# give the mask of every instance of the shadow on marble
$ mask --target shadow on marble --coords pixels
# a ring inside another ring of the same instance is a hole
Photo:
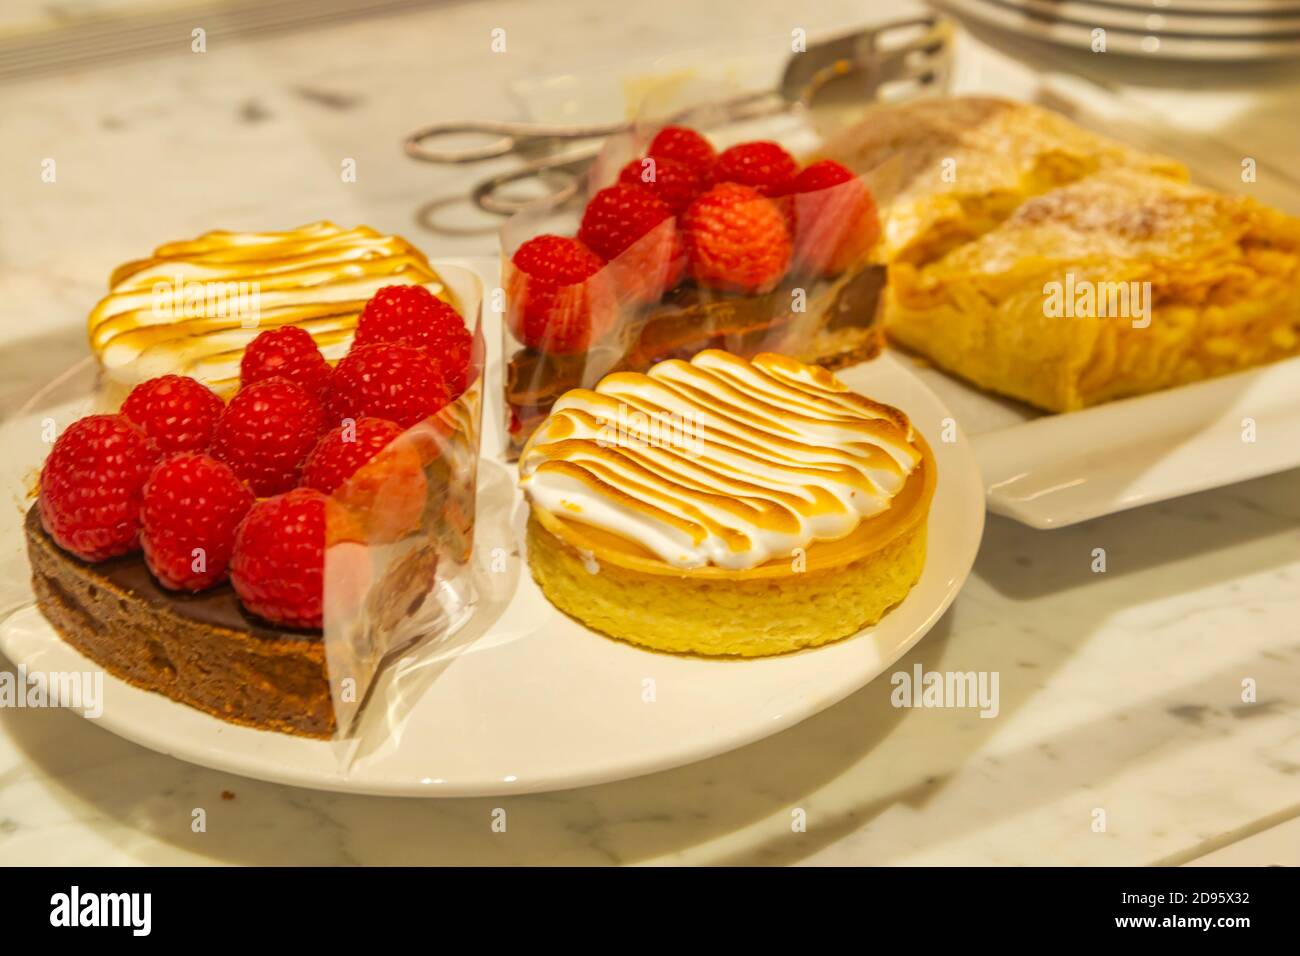
[[[860,864],[890,864],[904,853],[937,854],[976,833],[1019,818],[1029,822],[1039,807],[1059,807],[1062,797],[1076,807],[1077,838],[1025,852],[1024,847],[1008,844],[1006,860],[983,856],[983,864],[1089,865],[1121,855],[1124,865],[1158,862],[1176,864],[1233,841],[1232,833],[1196,830],[1195,820],[1166,819],[1153,828],[1145,813],[1151,794],[1118,786],[1114,780],[1161,752],[1201,747],[1234,734],[1240,722],[1273,717],[1293,721],[1300,717],[1300,704],[1282,695],[1300,682],[1300,645],[1300,641],[1285,649],[1231,662],[1200,679],[1127,707],[1112,710],[1030,746],[964,761],[972,743],[955,739],[961,735],[930,733],[924,739],[936,762],[950,762],[951,772],[933,774],[907,787],[882,794],[816,819],[816,843],[822,846],[840,845],[842,857]],[[709,861],[717,865],[787,865],[810,856],[803,841],[776,834],[766,841]],[[1242,785],[1293,792],[1300,777],[1300,767],[1279,750],[1256,752]],[[1235,698],[1242,673],[1265,676],[1275,691],[1249,706]],[[1091,830],[1093,807],[1105,807],[1109,827],[1103,834]],[[1170,843],[1178,848],[1159,861],[1150,860],[1150,846]],[[874,820],[889,811],[904,809],[890,816],[888,835],[872,829]],[[1090,841],[1117,841],[1123,846],[1101,852],[1088,846]],[[892,853],[871,852],[875,840],[896,848]],[[958,773],[963,774],[959,794],[948,793]],[[1199,786],[1193,781],[1179,781],[1170,787]]]
[[[1091,638],[1131,610],[1141,610],[1136,622],[1120,624],[1140,634],[1147,606],[1166,606],[1163,600],[1231,585],[1233,579],[1281,569],[1293,563],[1300,520],[1300,469],[1100,519],[1059,531],[1039,531],[990,515],[972,577],[949,614],[956,639],[933,661],[925,642],[894,669],[908,669],[919,653],[926,670],[995,670],[1001,673],[1001,716],[1009,718],[1051,687]],[[1156,749],[1184,750],[1232,732],[1236,721],[1297,713],[1295,701],[1283,695],[1300,680],[1300,641],[1242,660],[1225,647],[1223,668],[1128,707],[1111,708],[1080,700],[1079,713],[1096,716],[1046,742],[994,756],[980,751],[1002,720],[965,719],[951,711],[917,711],[851,773],[862,781],[861,798],[817,815],[816,844],[872,842],[872,821],[885,812],[905,807],[916,812],[891,816],[891,833],[879,844],[932,850],[1075,793],[1102,792]],[[775,833],[770,840],[713,860],[725,864],[793,863],[809,857],[808,845]],[[1179,830],[1172,820],[1168,832],[1143,835],[1117,828],[1103,838],[1133,841],[1133,860],[1143,859],[1138,845],[1148,838],[1182,840],[1178,853],[1193,857],[1212,835]],[[901,767],[884,752],[908,741],[925,755],[910,760],[902,787],[878,786],[870,768]],[[1286,789],[1297,771],[1294,762],[1260,756],[1255,771]],[[973,788],[986,799],[957,814],[937,809],[954,801],[952,778],[961,773],[961,800]],[[1239,696],[1243,673],[1274,689],[1254,704],[1242,706]],[[1081,843],[1039,862],[1068,862],[1069,854],[1086,859]],[[1107,549],[1107,572],[1092,572],[1093,548]],[[898,854],[879,854],[875,860],[859,849],[857,862],[890,863]],[[1085,808],[1080,809],[1080,841],[1092,839]],[[883,688],[877,704],[887,706],[888,683],[879,681],[862,694]]]

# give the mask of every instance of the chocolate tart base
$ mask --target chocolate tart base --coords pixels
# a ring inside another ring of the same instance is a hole
[[[321,633],[280,629],[250,617],[242,608],[228,583],[193,596],[160,589],[138,553],[91,565],[61,550],[44,530],[36,505],[26,515],[25,530],[38,608],[64,640],[112,674],[134,686],[153,691],[231,723],[309,737],[329,738],[335,729]]]
[[[506,371],[506,401],[510,414],[508,456],[516,457],[531,434],[549,414],[554,402],[569,389],[592,386],[607,373],[618,371],[642,372],[665,359],[688,359],[703,349],[716,348],[748,358],[762,351],[773,351],[833,370],[877,357],[883,346],[883,329],[880,320],[887,276],[885,265],[864,262],[834,279],[810,284],[803,313],[790,311],[795,279],[768,294],[747,296],[703,290],[688,283],[672,291],[666,298],[626,325],[621,342],[577,355],[550,355],[523,347],[508,360]]]

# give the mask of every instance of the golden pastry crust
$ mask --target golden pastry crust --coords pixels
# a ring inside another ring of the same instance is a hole
[[[595,630],[654,650],[710,656],[753,657],[785,653],[838,641],[872,625],[906,597],[924,568],[928,516],[938,472],[929,446],[916,435],[923,458],[888,511],[864,522],[846,538],[813,544],[802,555],[783,557],[749,569],[729,569],[712,566],[689,570],[672,567],[627,540],[532,507],[528,528],[527,559],[535,580],[553,605]]]
[[[602,565],[557,539],[534,516],[528,524],[528,558],[534,578],[553,605],[597,631],[653,650],[709,656],[752,657],[780,654],[823,645],[843,638],[873,624],[904,599],[921,574],[925,558],[926,524],[916,524],[881,548],[833,571],[731,581],[665,577],[641,573],[616,565]]]
[[[1032,105],[991,97],[956,97],[877,106],[867,112],[860,123],[828,142],[818,155],[837,160],[857,172],[870,175],[881,200],[890,207],[883,238],[883,255],[888,261],[923,264],[997,226],[1029,198],[1104,169],[1120,166],[1142,169],[1163,177],[1185,181],[1188,173],[1182,164],[1163,156],[1144,153],[1081,128],[1061,116]]]
[[[1064,411],[1212,377],[1300,353],[1300,221],[1267,208],[1247,197],[1228,196],[1140,170],[1111,168],[1025,202],[1002,225],[928,265],[892,265],[886,329],[895,340],[978,385],[1052,411]],[[1096,296],[1062,315],[1055,293],[1068,294]]]

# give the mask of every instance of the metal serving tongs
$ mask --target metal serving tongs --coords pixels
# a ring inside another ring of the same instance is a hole
[[[857,31],[809,44],[807,51],[791,56],[775,89],[744,94],[716,103],[700,104],[664,120],[669,123],[705,108],[716,121],[705,125],[717,126],[809,108],[832,89],[858,102],[910,98],[928,90],[941,91],[948,85],[952,52],[952,22],[943,16],[931,15]],[[582,175],[599,151],[600,142],[590,142],[630,130],[634,124],[630,121],[592,125],[549,125],[514,122],[469,120],[435,124],[413,131],[404,141],[405,154],[417,160],[440,164],[468,164],[517,154],[529,161],[520,168],[489,177],[472,187],[471,199],[481,210],[506,217],[524,209],[557,208],[573,197],[580,187]],[[535,198],[510,197],[503,190],[528,180],[563,184]],[[477,145],[456,148],[428,145],[433,139],[467,135],[495,137]],[[560,143],[587,141],[585,145],[556,153]]]

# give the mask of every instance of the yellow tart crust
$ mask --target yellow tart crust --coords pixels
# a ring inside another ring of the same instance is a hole
[[[770,656],[820,646],[846,637],[878,622],[888,611],[902,601],[919,578],[925,561],[927,518],[938,474],[932,452],[918,433],[913,436],[923,459],[886,512],[865,521],[843,539],[813,543],[803,554],[740,570],[710,566],[686,570],[668,564],[626,540],[532,506],[527,532],[527,558],[535,580],[553,605],[594,630],[653,650],[718,657]]]

